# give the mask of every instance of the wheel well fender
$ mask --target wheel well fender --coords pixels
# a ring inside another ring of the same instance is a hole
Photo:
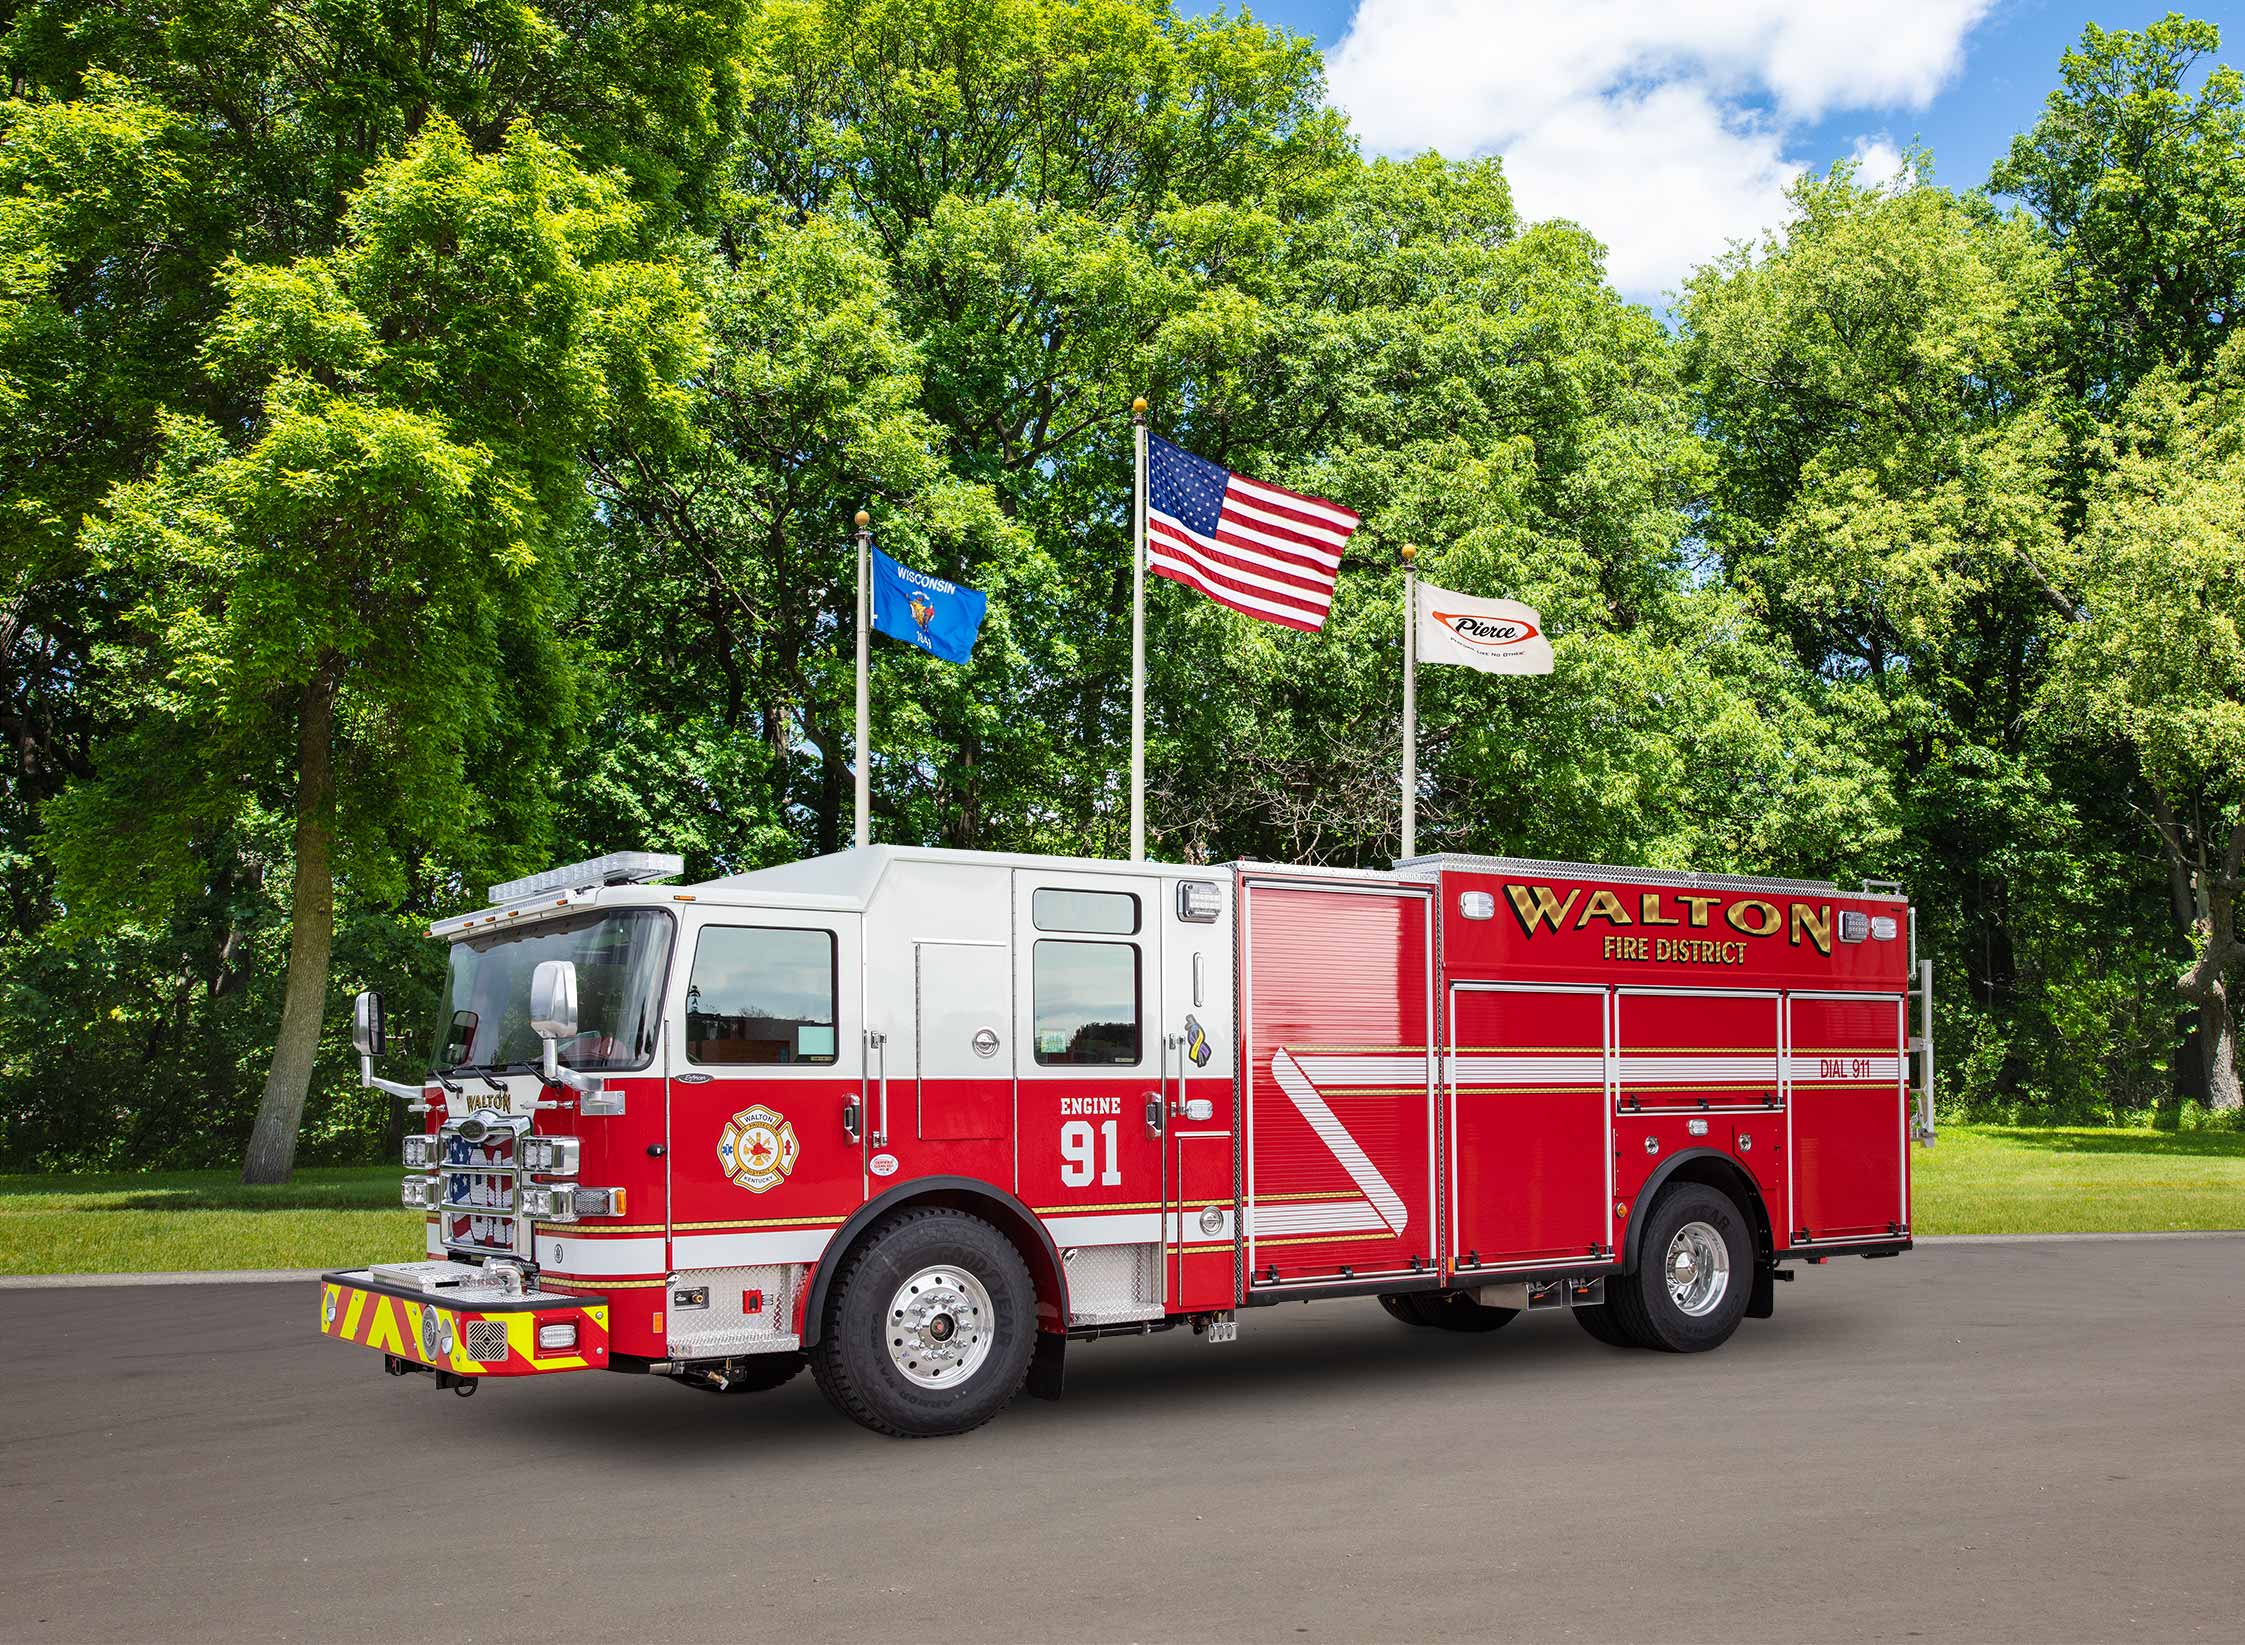
[[[1065,1332],[1068,1316],[1065,1269],[1054,1241],[1038,1217],[1015,1196],[984,1181],[961,1176],[929,1176],[900,1184],[863,1205],[840,1226],[815,1265],[803,1315],[803,1346],[812,1347],[822,1335],[825,1301],[834,1276],[855,1244],[883,1218],[898,1210],[939,1205],[978,1216],[996,1226],[1016,1247],[1028,1267],[1036,1291],[1039,1332]]]
[[[1635,1196],[1635,1210],[1628,1223],[1622,1256],[1624,1272],[1636,1272],[1641,1259],[1643,1229],[1660,1194],[1673,1183],[1696,1183],[1720,1190],[1737,1202],[1746,1213],[1755,1238],[1757,1259],[1764,1262],[1774,1250],[1771,1221],[1761,1189],[1749,1172],[1727,1154],[1708,1148],[1684,1150],[1662,1161]]]

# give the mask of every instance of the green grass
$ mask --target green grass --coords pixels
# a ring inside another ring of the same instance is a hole
[[[396,1204],[399,1167],[306,1169],[281,1188],[245,1188],[227,1171],[88,1176],[0,1176],[0,1273],[29,1274],[252,1268],[328,1268],[420,1256],[422,1223]],[[2245,1133],[1949,1126],[1933,1149],[1914,1151],[1916,1227],[1922,1234],[2245,1228]]]
[[[1913,1150],[1915,1231],[1924,1234],[2245,1229],[2245,1133],[2069,1128],[1945,1126],[1933,1148]]]
[[[0,1176],[0,1274],[170,1271],[214,1269],[355,1267],[369,1261],[408,1260],[422,1255],[423,1221],[398,1205],[400,1167],[378,1166],[301,1169],[291,1183],[275,1187],[244,1187],[230,1170],[74,1176]]]

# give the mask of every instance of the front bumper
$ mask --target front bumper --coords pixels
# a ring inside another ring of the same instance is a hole
[[[533,1292],[512,1297],[482,1286],[439,1289],[360,1270],[325,1274],[321,1280],[320,1333],[460,1377],[522,1376],[606,1368],[609,1356],[609,1308],[603,1296]],[[541,1347],[541,1327],[549,1342],[564,1335],[563,1326],[574,1326],[573,1340],[565,1346]],[[425,1270],[454,1265],[430,1263],[402,1266]]]

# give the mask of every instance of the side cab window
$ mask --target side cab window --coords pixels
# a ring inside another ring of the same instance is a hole
[[[838,938],[831,929],[712,922],[699,931],[687,980],[684,1017],[684,1049],[689,1062],[703,1066],[833,1065],[839,1060],[841,979]]]

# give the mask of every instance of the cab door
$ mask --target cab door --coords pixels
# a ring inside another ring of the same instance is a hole
[[[1165,882],[1162,1015],[1167,1123],[1166,1301],[1170,1312],[1231,1309],[1238,1300],[1236,1163],[1237,1113],[1234,1077],[1232,880],[1227,875]]]
[[[1146,875],[1019,870],[1014,873],[1013,964],[1019,1194],[1043,1220],[1068,1264],[1072,1316],[1081,1321],[1151,1317],[1162,1312],[1162,1230],[1166,1191],[1166,1102],[1160,880]]]
[[[859,992],[861,917],[852,912],[704,905],[684,934],[673,971],[667,1165],[667,1226],[672,1287],[667,1336],[673,1354],[726,1353],[788,1333],[795,1265],[812,1262],[866,1193],[866,1073]]]

